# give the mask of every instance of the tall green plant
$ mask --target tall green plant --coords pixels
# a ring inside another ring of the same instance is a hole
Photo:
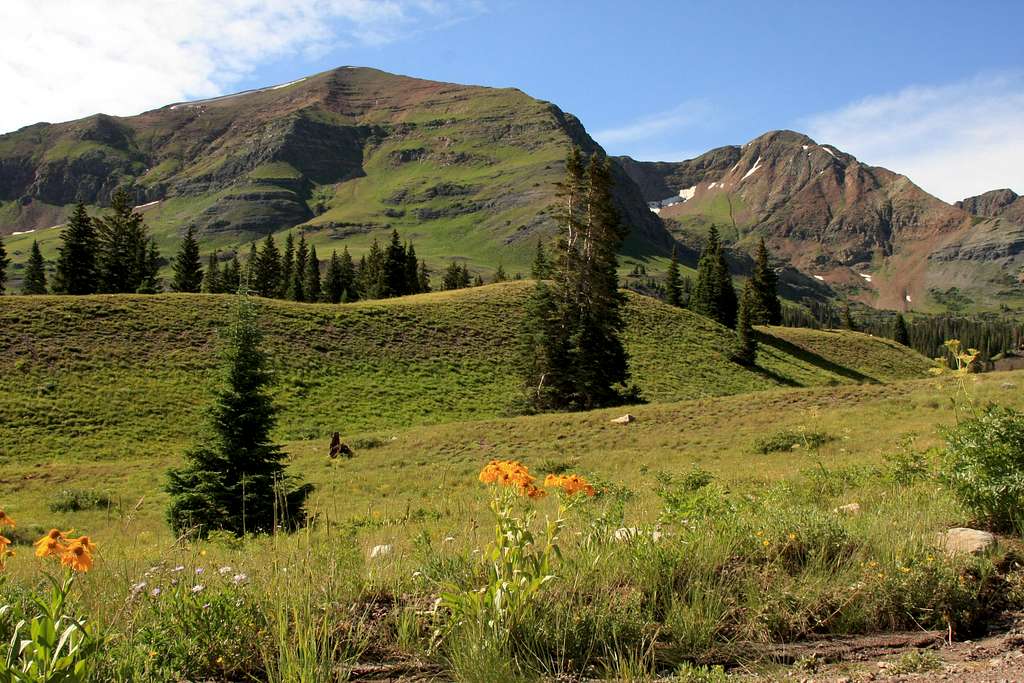
[[[57,261],[54,291],[74,295],[91,294],[97,292],[97,236],[94,222],[87,212],[84,205],[78,203],[61,234],[62,244],[59,248],[59,256]]]

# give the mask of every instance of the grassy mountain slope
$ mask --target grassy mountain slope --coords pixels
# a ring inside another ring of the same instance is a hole
[[[192,437],[216,375],[218,331],[231,316],[232,296],[162,295],[158,296],[0,297],[0,415],[0,458],[121,458],[179,446]],[[492,417],[508,413],[516,402],[516,335],[528,282],[338,306],[259,301],[267,349],[279,369],[275,397],[282,409],[277,438],[296,440],[413,425]],[[929,361],[907,349],[854,333],[770,331],[756,369],[741,367],[727,358],[734,334],[703,317],[631,294],[626,311],[628,326],[625,338],[632,360],[633,378],[647,400],[656,402],[720,396],[781,387],[853,383],[923,376]]]
[[[442,83],[394,75],[371,69],[343,67],[280,86],[197,102],[175,104],[131,117],[96,116],[61,124],[37,124],[0,137],[0,235],[36,230],[13,238],[9,245],[19,265],[34,238],[42,241],[45,256],[54,256],[59,224],[73,201],[103,207],[118,186],[131,190],[166,256],[170,256],[187,225],[196,225],[204,249],[243,250],[253,240],[301,226],[322,257],[346,244],[358,257],[375,237],[383,239],[396,227],[438,271],[448,259],[465,260],[476,270],[489,272],[502,262],[508,272],[527,271],[536,239],[555,230],[550,210],[571,144],[591,153],[599,149],[575,117],[519,91]],[[619,170],[615,196],[632,231],[626,250],[635,253],[665,253],[670,240],[659,219],[646,210],[640,191]]]
[[[680,193],[687,200],[662,209],[660,214],[684,241],[700,242],[710,225],[715,224],[726,239],[749,251],[764,236],[772,252],[845,297],[879,307],[933,312],[942,309],[940,292],[956,286],[970,298],[976,310],[1024,304],[1024,287],[1018,277],[1024,262],[1024,227],[1007,220],[973,214],[979,207],[1010,206],[1016,195],[974,198],[954,207],[928,194],[903,175],[862,162],[832,146],[824,145],[793,131],[771,131],[741,146],[717,148],[697,158],[677,163],[620,161],[649,201],[659,201]]]

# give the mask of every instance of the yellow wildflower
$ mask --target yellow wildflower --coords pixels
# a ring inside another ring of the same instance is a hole
[[[86,572],[91,569],[93,562],[91,553],[87,547],[79,541],[75,541],[65,549],[61,556],[61,561],[62,565],[70,567],[73,571],[80,572]]]
[[[493,460],[483,468],[479,476],[481,482],[487,484],[495,484],[517,489],[521,495],[531,498],[539,498],[545,496],[545,492],[536,486],[535,479],[529,472],[528,468],[518,461],[508,460]]]
[[[550,488],[559,488],[567,495],[574,495],[577,493],[583,493],[592,498],[596,493],[595,488],[587,482],[585,478],[575,474],[564,476],[551,474],[546,477],[544,482],[544,486]]]
[[[71,531],[63,532],[55,528],[50,530],[47,534],[34,543],[36,548],[35,555],[40,558],[59,555],[66,549],[66,535]]]

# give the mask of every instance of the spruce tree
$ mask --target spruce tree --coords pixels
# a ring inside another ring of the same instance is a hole
[[[225,266],[222,272],[221,279],[221,291],[225,293],[232,294],[237,293],[241,285],[241,265],[238,259],[237,253],[235,253]]]
[[[7,281],[7,270],[10,260],[3,243],[2,237],[0,237],[0,295],[4,295]]]
[[[255,242],[251,242],[248,256],[240,275],[246,291],[252,290],[256,272],[259,255]]]
[[[281,258],[272,234],[268,234],[264,241],[263,247],[255,261],[255,266],[251,275],[252,280],[250,284],[260,296],[271,298],[278,297],[281,291]]]
[[[419,262],[414,247],[410,242],[405,245],[406,262],[405,263],[405,290],[404,294],[413,294],[422,293],[419,285],[418,268]]]
[[[531,277],[536,280],[545,279],[550,277],[550,265],[548,257],[544,247],[543,239],[538,238],[535,255],[531,269]]]
[[[208,257],[208,261],[206,269],[201,282],[202,292],[210,294],[216,294],[224,291],[221,270],[218,257],[217,252],[211,252]]]
[[[97,240],[96,229],[83,204],[78,203],[61,234],[62,244],[58,249],[59,255],[56,266],[54,291],[74,295],[95,294],[98,285],[97,262]]]
[[[381,298],[385,295],[384,270],[384,252],[380,245],[379,241],[375,238],[371,244],[368,254],[360,261],[359,278],[359,290],[360,298],[369,299],[376,299]]]
[[[328,267],[325,275],[324,284],[325,295],[328,302],[335,304],[340,303],[345,292],[345,287],[342,275],[341,266],[341,262],[336,250],[334,250],[328,263]]]
[[[503,282],[507,280],[507,275],[501,263],[500,262],[494,276],[494,282],[497,283]]]
[[[45,262],[43,258],[37,241],[33,241],[29,258],[26,264],[22,285],[22,293],[28,295],[39,295],[47,293],[47,281],[45,269]]]
[[[666,284],[666,302],[672,306],[679,307],[683,306],[679,266],[678,262],[677,247],[673,244],[671,259],[667,273]]]
[[[384,253],[383,264],[382,284],[381,297],[394,297],[404,295],[407,291],[406,279],[407,267],[406,251],[400,241],[398,230],[393,230],[390,242]]]
[[[909,334],[905,319],[902,314],[897,315],[894,325],[893,338],[898,344],[910,347],[910,341]]]
[[[146,294],[155,294],[160,292],[162,288],[157,276],[160,268],[160,257],[157,245],[154,239],[148,240],[148,248],[144,249],[144,255],[142,258],[142,268],[141,281],[135,293]]]
[[[173,264],[174,275],[171,284],[171,291],[191,293],[199,292],[204,281],[204,277],[198,243],[195,237],[195,231],[193,226],[189,225],[183,238]]]
[[[286,237],[284,252],[281,258],[281,290],[278,296],[284,299],[289,299],[293,298],[294,273],[295,267],[295,247],[293,234],[289,232]]]
[[[623,297],[618,288],[617,251],[626,233],[612,199],[613,183],[610,162],[595,155],[585,166],[579,150],[574,148],[567,159],[565,181],[559,185],[559,236],[556,262],[551,271],[552,284],[539,280],[531,297],[529,313],[524,321],[521,369],[530,404],[534,409],[569,408],[588,409],[620,402],[624,395],[619,389],[628,379],[628,358],[619,336],[624,324],[621,313]]]
[[[444,290],[453,290],[465,287],[464,280],[464,270],[459,264],[453,261],[444,272],[442,286]]]
[[[292,280],[289,292],[289,298],[298,302],[302,302],[307,300],[305,288],[305,282],[307,275],[308,259],[309,255],[304,233],[300,231],[300,235],[298,246],[295,251],[295,258],[292,270]]]
[[[472,284],[473,287],[477,287],[482,286],[485,284],[482,277],[478,272],[473,279]]]
[[[320,302],[322,295],[322,288],[320,268],[320,263],[315,248],[311,246],[308,257],[304,285],[306,300],[310,302]]]
[[[857,327],[851,314],[850,308],[848,304],[844,304],[841,313],[841,323],[844,330],[856,331]]]
[[[357,282],[357,275],[355,265],[346,245],[343,249],[340,259],[341,278],[343,286],[342,302],[350,302],[358,300],[359,296]]]
[[[780,325],[782,321],[782,314],[781,303],[777,291],[778,277],[770,265],[768,254],[763,237],[760,241],[756,254],[754,270],[751,278],[755,295],[755,299],[750,313],[753,324],[766,325]]]
[[[111,199],[110,214],[95,219],[97,242],[98,291],[105,293],[134,293],[142,289],[156,290],[156,270],[159,266],[159,256],[154,243],[148,239],[147,230],[142,218],[132,207],[130,195],[122,188]]]
[[[425,261],[420,260],[417,275],[417,285],[419,293],[427,293],[432,291],[430,283],[430,271]]]
[[[700,314],[715,320],[728,327],[735,327],[738,302],[716,226],[712,225],[704,252],[698,262],[697,279],[691,298],[690,308]]]
[[[305,501],[312,488],[309,484],[299,485],[285,473],[285,453],[271,441],[270,433],[276,422],[276,409],[266,391],[271,379],[267,358],[261,348],[262,337],[257,324],[255,306],[248,298],[242,298],[236,319],[228,331],[224,362],[223,386],[216,392],[214,404],[208,414],[208,435],[205,440],[187,451],[183,467],[170,470],[165,488],[171,499],[167,518],[176,535],[190,532],[201,538],[215,530],[223,530],[240,536],[246,533],[269,533],[278,527],[294,529],[306,522]]]
[[[751,277],[745,284],[740,297],[736,329],[738,341],[738,347],[734,358],[740,363],[746,365],[754,365],[756,361],[756,354],[757,346],[756,333],[753,328],[752,315],[761,305],[760,298]]]

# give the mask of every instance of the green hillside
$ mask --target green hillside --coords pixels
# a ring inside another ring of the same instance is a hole
[[[156,296],[0,297],[0,425],[0,459],[100,459],[136,456],[178,447],[194,436],[196,420],[209,397],[218,362],[219,330],[232,315],[233,297],[202,295],[160,295]],[[517,331],[529,282],[516,282],[473,289],[335,306],[260,300],[260,322],[279,377],[274,396],[282,409],[276,436],[291,441],[360,432],[507,415],[514,409],[518,385],[513,366],[517,351]],[[702,317],[632,293],[628,297],[626,342],[635,382],[647,401],[660,402],[728,395],[779,387],[845,384],[923,376],[930,362],[908,349],[858,333],[769,330],[756,368],[746,368],[728,360],[734,333]]]

